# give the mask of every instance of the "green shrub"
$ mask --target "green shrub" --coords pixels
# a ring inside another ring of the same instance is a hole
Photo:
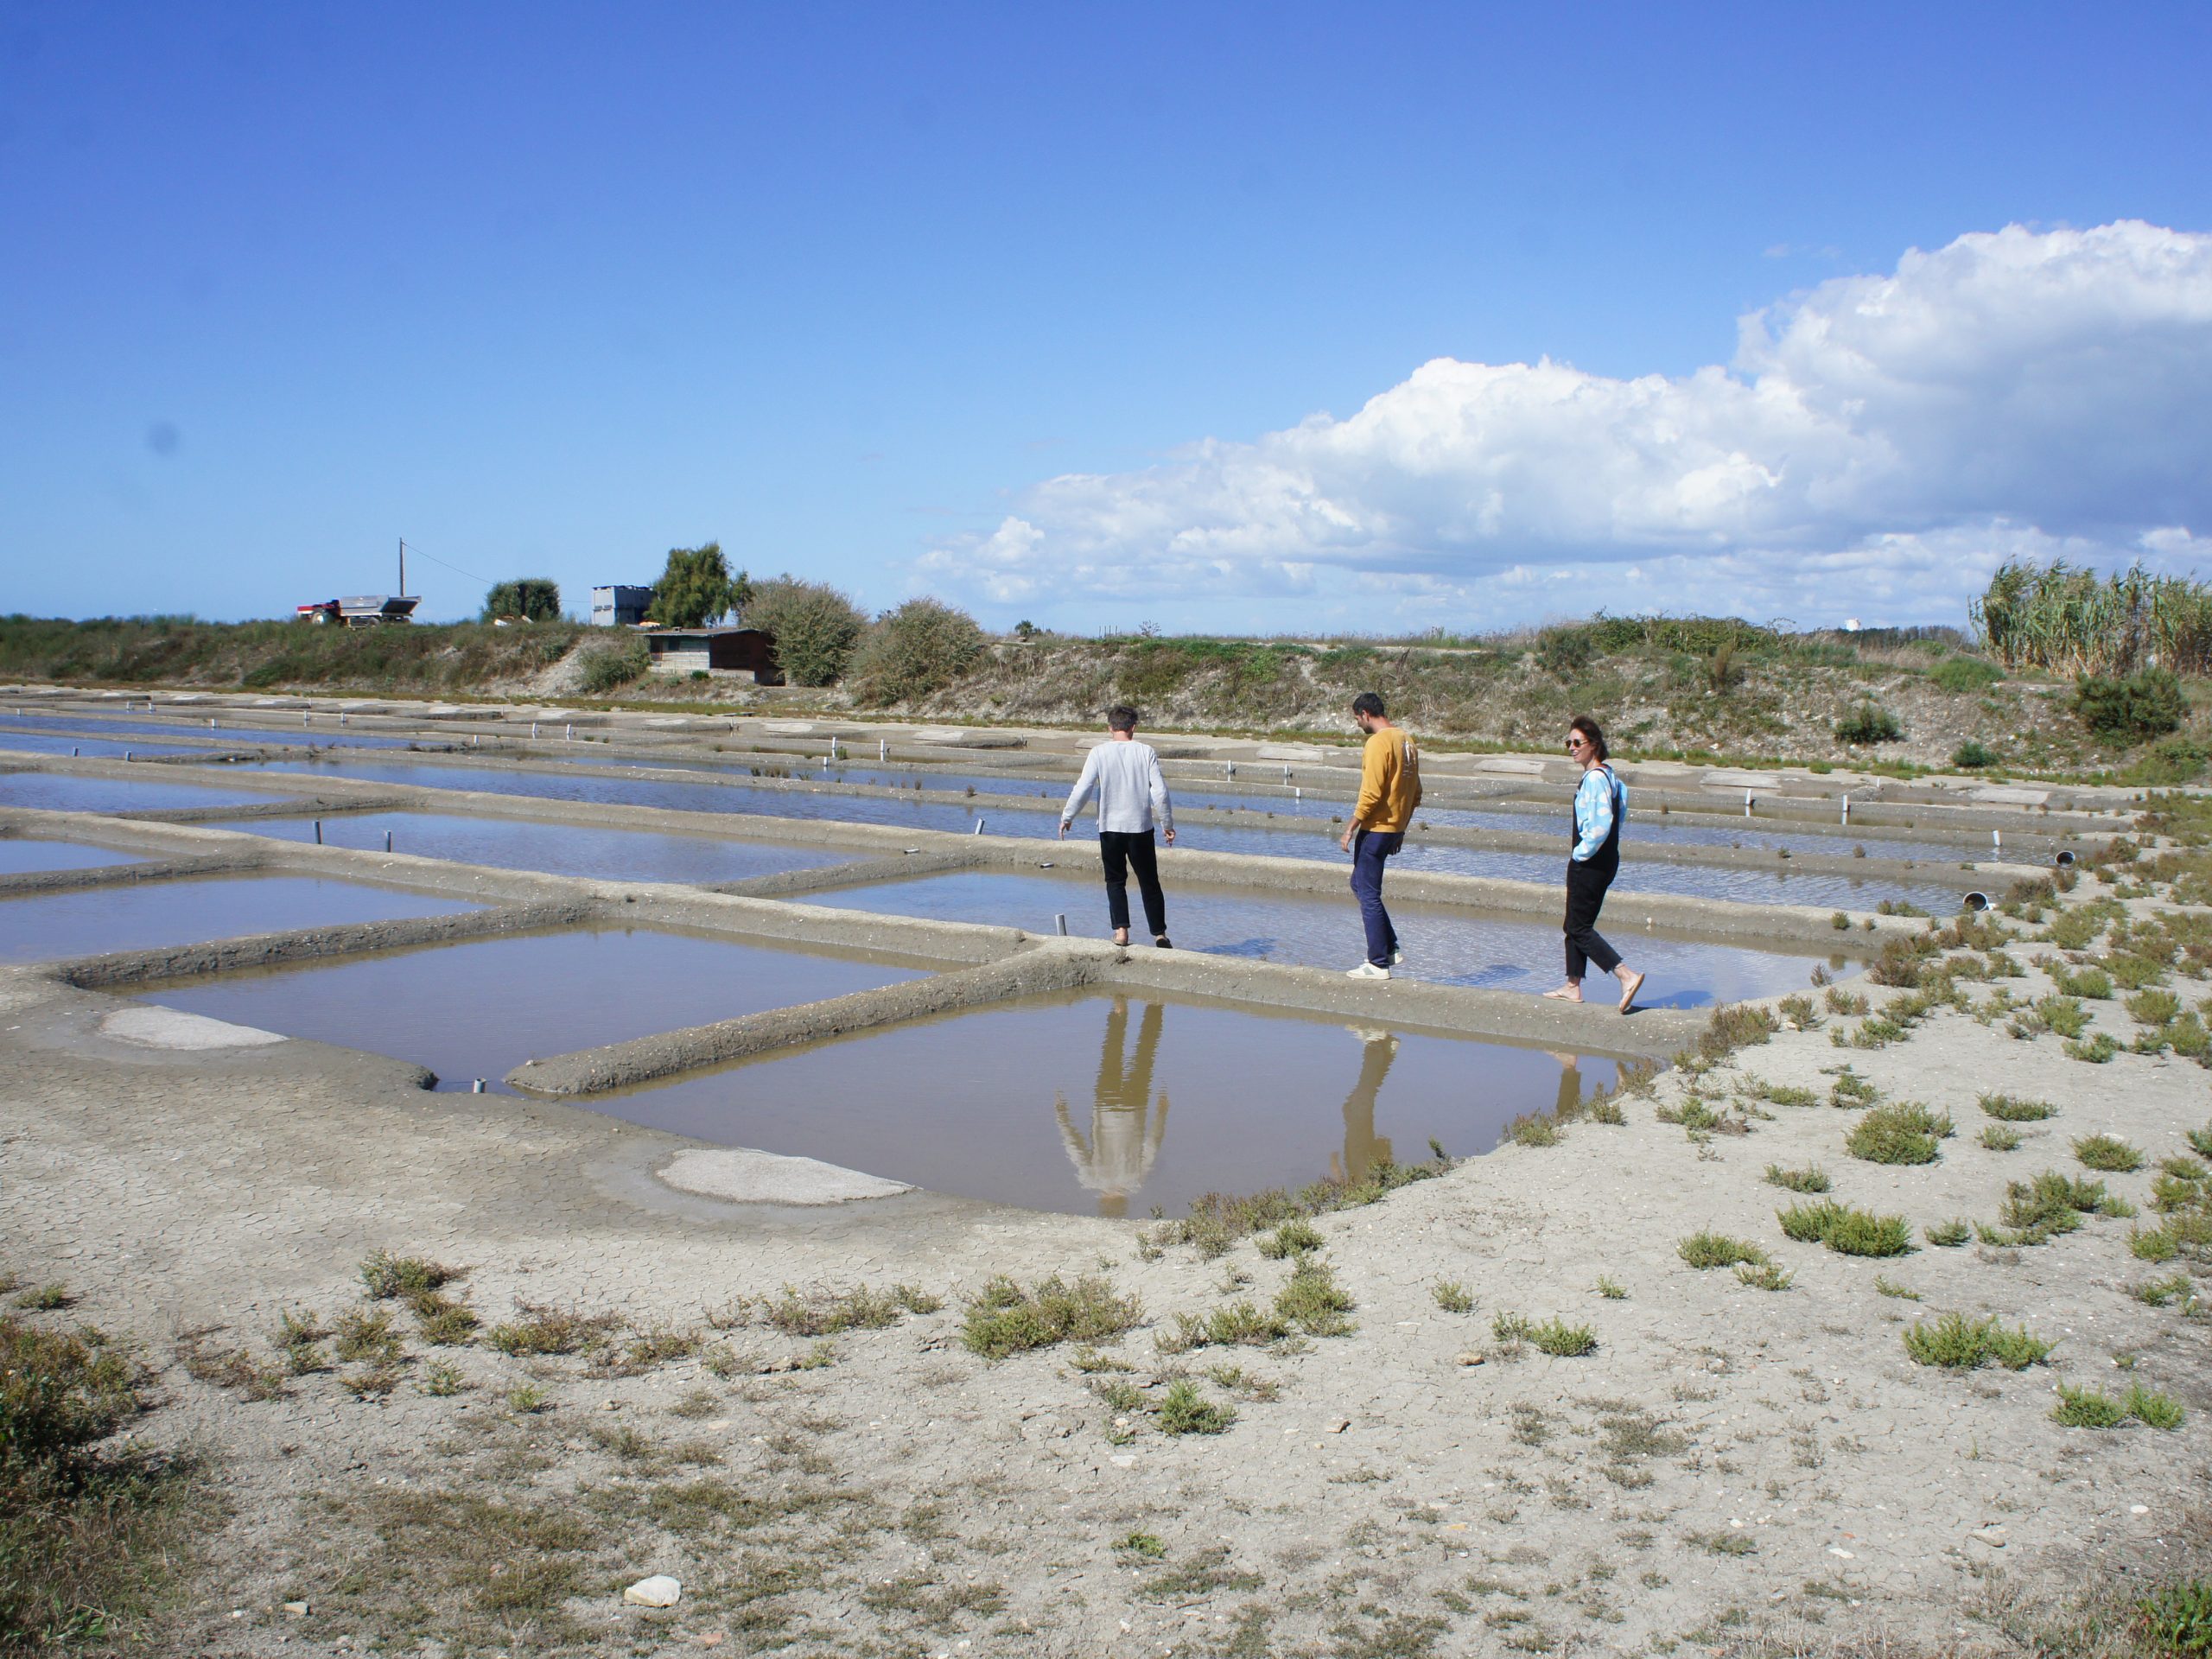
[[[718,543],[709,542],[696,549],[670,549],[661,575],[653,585],[653,594],[646,618],[664,626],[695,627],[716,620],[732,608],[744,606],[751,595],[751,585],[744,571],[732,576]]]
[[[2136,1602],[2136,1627],[2152,1653],[2176,1655],[2177,1659],[2196,1659],[2212,1652],[2212,1580],[2197,1578],[2166,1584]]]
[[[2007,1332],[1993,1315],[1977,1322],[1956,1312],[1943,1314],[1933,1322],[1919,1321],[1904,1332],[1903,1342],[1909,1357],[1918,1363],[1947,1369],[1971,1370],[1993,1362],[2018,1371],[2045,1359],[2050,1346],[2022,1326]]]
[[[2117,774],[2119,782],[2132,788],[2167,787],[2200,781],[2212,770],[2212,747],[2181,734],[2162,739],[2145,750]]]
[[[1310,1337],[1332,1337],[1350,1334],[1355,1326],[1347,1316],[1356,1305],[1351,1295],[1337,1284],[1330,1267],[1311,1256],[1300,1257],[1290,1277],[1275,1299],[1274,1313]]]
[[[2072,1144],[2077,1159],[2088,1167],[2105,1173],[2133,1173],[2141,1168],[2145,1158],[2140,1150],[2113,1136],[2099,1134],[2076,1139]]]
[[[1901,741],[1904,733],[1893,713],[1869,699],[1861,702],[1835,723],[1834,734],[1839,742],[1856,746],[1869,746]]]
[[[1764,1251],[1754,1243],[1706,1230],[1685,1237],[1678,1242],[1678,1255],[1690,1268],[1705,1270],[1732,1266],[1739,1262],[1760,1263],[1769,1260]]]
[[[2004,678],[2003,671],[1993,664],[1979,658],[1955,656],[1943,659],[1929,671],[1929,677],[1939,689],[1954,695],[1971,695],[1983,690]]]
[[[852,689],[858,702],[878,707],[919,700],[938,692],[974,671],[988,655],[983,632],[968,613],[927,597],[912,599],[880,616],[862,639],[852,664]]]
[[[1919,1103],[1905,1101],[1872,1108],[1863,1116],[1847,1137],[1846,1147],[1853,1156],[1867,1161],[1892,1165],[1919,1165],[1935,1161],[1939,1155],[1941,1140],[1953,1134],[1953,1122],[1948,1115],[1936,1113]]]
[[[1558,1144],[1562,1138],[1556,1116],[1550,1112],[1533,1112],[1516,1116],[1506,1126],[1503,1137],[1516,1145],[1532,1148],[1550,1147]]]
[[[2057,989],[2070,996],[2091,1000],[2111,1000],[2115,988],[2110,976],[2099,969],[2092,967],[2072,972],[2062,968],[2055,967],[2050,970],[2050,976]]]
[[[1777,1292],[1788,1290],[1794,1281],[1794,1274],[1770,1262],[1754,1265],[1751,1264],[1738,1265],[1734,1271],[1738,1281],[1747,1287],[1770,1292]]]
[[[2131,1231],[2129,1243],[2130,1253],[2140,1260],[2154,1263],[2163,1263],[2175,1259],[2179,1254],[2179,1243],[2172,1232],[2162,1228],[2147,1230],[2138,1229]]]
[[[2010,1244],[2041,1245],[2051,1237],[2079,1228],[2082,1214],[2095,1212],[2107,1200],[2102,1183],[2077,1179],[2051,1170],[2026,1181],[2008,1182],[2005,1198],[2000,1207],[1999,1221],[2011,1236],[1990,1241]]]
[[[1821,1194],[1830,1191],[1832,1183],[1824,1172],[1816,1167],[1789,1169],[1770,1163],[1766,1168],[1765,1179],[1770,1184],[1803,1194]]]
[[[2116,1427],[2126,1420],[2126,1408],[2100,1390],[2061,1384],[2058,1389],[2060,1400],[2051,1414],[2054,1421],[2065,1427],[2101,1429]]]
[[[0,1461],[63,1463],[114,1431],[138,1406],[130,1366],[112,1344],[96,1332],[66,1333],[42,1330],[0,1314]]]
[[[1161,1431],[1173,1436],[1191,1433],[1214,1434],[1224,1433],[1235,1422],[1237,1414],[1233,1408],[1205,1400],[1188,1377],[1176,1379],[1170,1383],[1160,1402],[1157,1419]]]
[[[1931,1245],[1940,1248],[1957,1248],[1964,1245],[1972,1235],[1971,1225],[1964,1218],[1955,1218],[1941,1224],[1933,1224],[1924,1229],[1924,1236]]]
[[[1849,1207],[1837,1218],[1824,1236],[1824,1242],[1830,1249],[1848,1255],[1884,1258],[1910,1253],[1914,1249],[1909,1224],[1900,1216],[1878,1217]]]
[[[414,1299],[435,1291],[459,1276],[456,1270],[428,1259],[397,1256],[379,1249],[365,1259],[358,1269],[367,1296],[373,1300]]]
[[[499,618],[520,618],[534,623],[560,620],[562,611],[559,585],[549,578],[516,578],[495,584],[487,593],[480,620],[488,623]]]
[[[582,695],[603,696],[634,682],[647,674],[651,667],[650,650],[641,637],[630,636],[619,643],[590,646],[580,652],[578,658],[578,687]]]
[[[761,583],[742,610],[746,625],[764,630],[772,637],[777,664],[791,684],[804,687],[823,687],[843,678],[867,623],[864,616],[844,593],[824,584],[805,582],[787,574]]]
[[[2122,1402],[2123,1409],[2131,1416],[2155,1429],[2169,1431],[2177,1428],[2185,1419],[2184,1408],[2168,1396],[2145,1389],[2139,1384],[2133,1384]]]
[[[2056,1109],[2047,1102],[2020,1098],[1999,1093],[1985,1093],[1979,1096],[1979,1107],[1989,1116],[2008,1122],[2043,1121],[2055,1115]]]
[[[1323,1249],[1324,1239],[1318,1230],[1303,1220],[1294,1219],[1286,1222],[1259,1241],[1257,1249],[1264,1258],[1278,1260],[1294,1255],[1301,1256]]]
[[[2156,988],[2145,988],[2136,992],[2126,998],[2125,1006],[2131,1017],[2139,1023],[2155,1027],[2163,1027],[2174,1022],[2182,1011],[2178,998],[2172,992]]]
[[[2115,742],[2131,743],[2160,736],[2179,729],[2188,709],[2179,678],[2165,667],[2152,667],[2125,677],[2088,675],[2076,683],[2074,709],[2086,728],[2096,736]]]
[[[1961,770],[1979,770],[1995,765],[1999,757],[1978,741],[1967,740],[1955,751],[1950,763],[1954,768]]]
[[[1901,1216],[1881,1217],[1828,1199],[1816,1204],[1795,1205],[1777,1214],[1785,1235],[1798,1243],[1821,1243],[1839,1254],[1887,1258],[1913,1251],[1910,1226]]]
[[[1531,1328],[1528,1339],[1541,1351],[1552,1357],[1584,1357],[1594,1351],[1598,1344],[1592,1329],[1583,1325],[1570,1325],[1555,1317]]]
[[[1104,1279],[1086,1274],[1070,1286],[1056,1274],[1026,1293],[1011,1279],[1002,1276],[993,1280],[967,1306],[962,1341],[970,1351],[994,1360],[1067,1340],[1093,1343],[1121,1336],[1141,1318],[1141,1304],[1135,1296],[1117,1296]]]
[[[1788,1209],[1777,1212],[1777,1219],[1785,1236],[1796,1243],[1822,1243],[1838,1217],[1846,1212],[1845,1206],[1834,1201],[1825,1200],[1815,1205],[1794,1205]]]

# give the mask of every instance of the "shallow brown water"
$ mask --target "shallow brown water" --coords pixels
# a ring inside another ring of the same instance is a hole
[[[92,868],[139,861],[139,855],[81,843],[23,837],[0,837],[0,874]]]
[[[1357,1177],[1384,1156],[1411,1163],[1428,1158],[1431,1136],[1456,1156],[1488,1151],[1511,1118],[1611,1084],[1615,1062],[1411,1032],[1397,1033],[1193,1001],[1071,993],[922,1020],[581,1103],[632,1122],[714,1142],[809,1156],[953,1194],[1037,1209],[1110,1215],[1182,1214],[1200,1193],[1299,1186],[1331,1175]]]
[[[481,908],[467,901],[326,879],[270,876],[196,878],[148,882],[140,885],[0,899],[0,961],[20,962],[62,959],[120,950],[156,949],[208,940],[312,927],[446,914]]]
[[[920,976],[919,970],[823,953],[760,948],[682,933],[639,930],[576,931],[493,938],[158,987],[145,1000],[194,1014],[405,1059],[429,1067],[447,1087],[466,1088],[479,1077],[502,1091],[505,1074],[525,1060],[855,992]]]
[[[321,823],[324,845],[382,851],[388,833],[395,852],[475,864],[588,878],[692,884],[719,884],[764,874],[848,862],[860,855],[845,851],[705,836],[429,813],[396,812],[325,817]],[[251,820],[224,827],[295,841],[313,841],[315,830],[312,819]]]

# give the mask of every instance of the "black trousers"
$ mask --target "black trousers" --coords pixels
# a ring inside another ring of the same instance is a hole
[[[1567,874],[1564,935],[1566,976],[1577,982],[1585,976],[1586,962],[1595,965],[1600,972],[1610,974],[1618,967],[1622,958],[1596,931],[1595,925],[1618,864],[1594,861],[1585,862],[1570,861]]]
[[[1154,832],[1099,831],[1101,859],[1112,928],[1119,931],[1130,926],[1130,914],[1126,887],[1128,874],[1133,868],[1136,877],[1149,931],[1156,938],[1166,933],[1164,894],[1158,875]]]

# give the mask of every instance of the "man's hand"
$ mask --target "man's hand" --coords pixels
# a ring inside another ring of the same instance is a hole
[[[1058,826],[1058,839],[1064,840],[1071,826],[1070,821],[1063,820]]]
[[[1174,845],[1176,839],[1176,832],[1172,827],[1164,830],[1164,840],[1166,844],[1170,847]]]
[[[1351,849],[1353,837],[1357,831],[1357,826],[1348,827],[1340,842],[1341,849],[1348,852]]]

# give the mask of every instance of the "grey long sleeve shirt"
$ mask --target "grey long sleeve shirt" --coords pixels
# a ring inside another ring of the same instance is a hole
[[[1095,791],[1098,798],[1097,825],[1101,831],[1141,833],[1155,827],[1173,830],[1172,803],[1155,750],[1141,741],[1109,739],[1090,749],[1080,775],[1062,810],[1062,823],[1072,823],[1087,798]]]

